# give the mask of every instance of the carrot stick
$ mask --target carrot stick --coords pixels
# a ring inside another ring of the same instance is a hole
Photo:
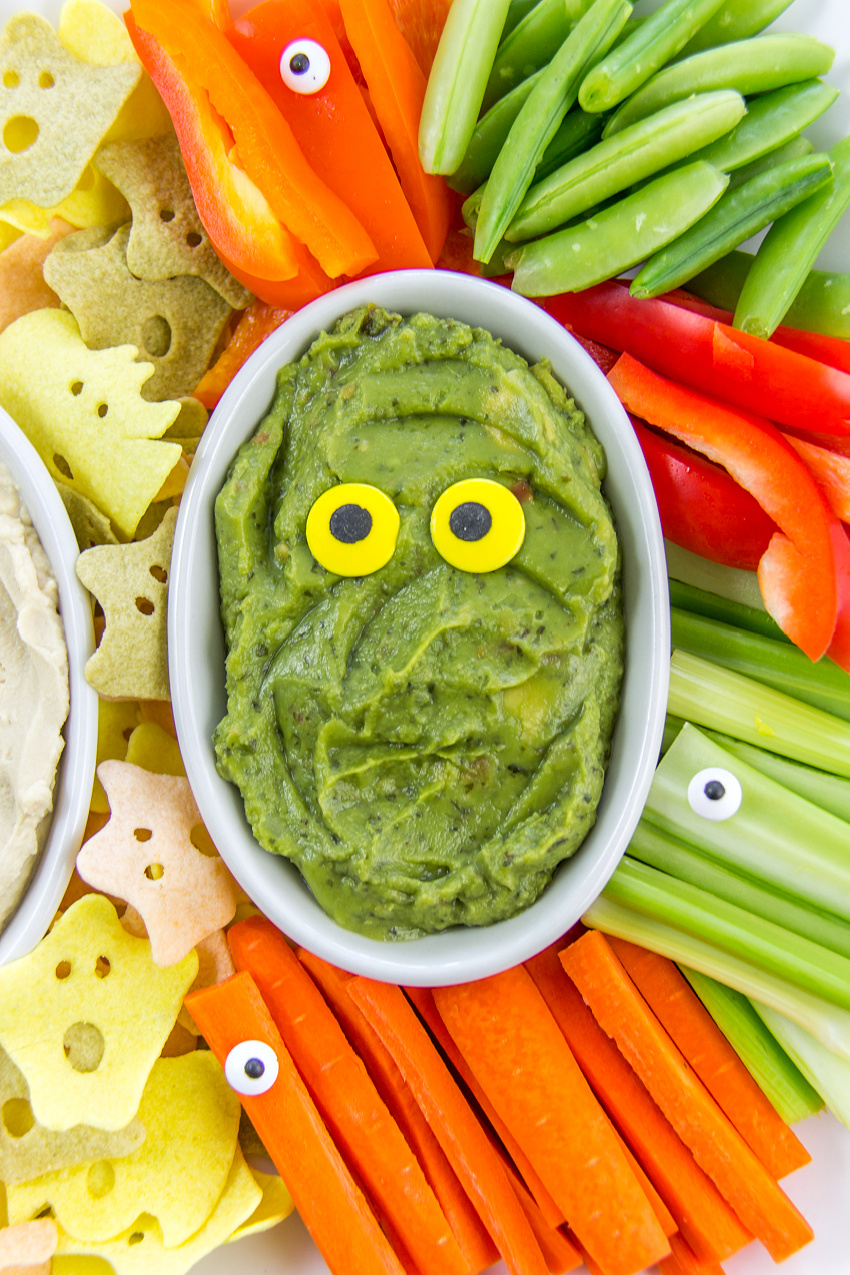
[[[347,1275],[354,1270],[360,1275],[403,1275],[403,1268],[335,1146],[296,1069],[252,977],[242,971],[223,982],[190,994],[185,1000],[192,1017],[222,1066],[233,1047],[247,1040],[261,1042],[273,1051],[279,1063],[278,1076],[266,1093],[240,1096],[243,1106],[291,1194],[297,1209],[333,1275]]]
[[[468,1266],[421,1168],[364,1067],[318,989],[281,933],[265,917],[253,916],[229,928],[228,941],[237,969],[245,969],[253,976],[290,1053],[336,1143],[378,1209],[386,1219],[421,1275],[466,1275]]]
[[[430,989],[412,987],[404,989],[442,1050],[477,1102],[504,1146],[550,1228],[556,1228],[565,1222],[563,1212],[554,1201],[528,1158],[489,1100],[463,1057],[441,1018]]]
[[[722,1266],[717,1262],[699,1260],[680,1235],[671,1237],[671,1253],[668,1257],[660,1259],[658,1266],[661,1275],[725,1275]]]
[[[298,958],[319,988],[352,1045],[363,1060],[379,1091],[417,1157],[448,1221],[457,1242],[467,1261],[471,1275],[476,1275],[498,1260],[498,1251],[394,1061],[377,1035],[345,990],[352,977],[303,949],[298,949]]]
[[[678,1229],[676,1222],[654,1185],[616,1127],[612,1124],[611,1129],[626,1160],[649,1203],[665,1236],[669,1239]]]
[[[394,1058],[502,1256],[511,1275],[548,1275],[545,1261],[527,1219],[500,1162],[483,1129],[400,988],[360,977],[349,982],[347,991],[366,1016]]]
[[[558,942],[527,962],[526,966],[565,1037],[584,1075],[617,1127],[625,1137],[674,1216],[683,1237],[702,1260],[721,1261],[743,1248],[752,1238],[709,1177],[704,1173],[609,1036],[600,1028],[558,959]]]
[[[696,1159],[713,1180],[746,1227],[761,1240],[775,1261],[781,1261],[813,1239],[812,1229],[725,1116],[652,1015],[601,931],[590,931],[560,954],[560,959],[603,1030],[611,1035]]]
[[[670,1251],[667,1239],[625,1158],[605,1114],[592,1093],[556,1023],[526,970],[520,965],[493,977],[460,986],[434,989],[435,1002],[443,1020],[489,1098],[528,1155],[583,1247],[611,1275],[633,1275]]]
[[[624,940],[609,937],[609,942],[640,993],[712,1096],[774,1178],[778,1179],[811,1161],[810,1154],[774,1108],[698,998],[673,961]]]
[[[546,1221],[534,1198],[517,1171],[505,1155],[503,1160],[507,1174],[539,1244],[550,1275],[565,1275],[581,1263],[581,1255],[559,1227],[551,1227]]]

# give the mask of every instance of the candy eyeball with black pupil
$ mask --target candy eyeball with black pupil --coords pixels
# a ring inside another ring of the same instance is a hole
[[[489,572],[507,564],[521,548],[525,533],[525,516],[520,502],[510,488],[490,479],[467,479],[454,484],[441,494],[432,510],[430,529],[435,548],[450,566],[473,573]]]
[[[272,1048],[264,1042],[256,1040],[245,1040],[233,1047],[228,1054],[224,1066],[226,1081],[236,1093],[246,1096],[256,1096],[267,1092],[274,1084],[278,1076],[279,1064],[277,1056]]]
[[[305,528],[308,546],[315,560],[328,571],[344,577],[359,577],[373,573],[388,563],[395,551],[401,519],[392,500],[383,492],[369,484],[341,483],[322,493],[310,509]]]
[[[315,94],[323,88],[329,79],[331,67],[329,55],[322,45],[310,39],[303,38],[290,42],[283,51],[280,61],[280,73],[284,84],[296,93],[303,95]]]
[[[696,815],[711,821],[724,821],[735,815],[741,806],[743,794],[740,782],[732,772],[720,767],[712,767],[702,770],[693,776],[688,787],[688,803]]]

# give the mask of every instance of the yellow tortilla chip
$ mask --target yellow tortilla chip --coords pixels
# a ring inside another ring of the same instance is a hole
[[[111,759],[125,760],[132,734],[142,721],[138,702],[131,700],[109,700],[101,698],[98,703],[98,720],[96,766],[103,761]],[[96,813],[109,814],[109,804],[99,779],[95,775],[90,809]]]
[[[262,1199],[252,1215],[229,1238],[228,1242],[268,1230],[289,1216],[294,1210],[294,1204],[288,1189],[282,1179],[277,1174],[267,1174],[252,1168],[252,1172],[263,1193]]]
[[[153,773],[185,777],[185,769],[176,739],[154,721],[146,721],[141,723],[132,731],[124,760],[143,769]]]
[[[93,164],[89,163],[85,167],[76,186],[67,196],[54,205],[43,208],[28,200],[17,198],[10,199],[0,210],[0,214],[7,222],[21,231],[44,238],[50,234],[50,224],[54,219],[59,218],[78,228],[123,222],[129,215],[129,208],[123,196]]]

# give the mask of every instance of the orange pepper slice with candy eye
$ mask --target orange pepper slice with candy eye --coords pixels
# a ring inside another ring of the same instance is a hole
[[[307,248],[330,278],[358,274],[376,261],[378,254],[368,232],[344,201],[319,177],[301,149],[277,106],[218,26],[191,0],[132,0],[132,14],[136,27],[152,36],[172,60],[190,88],[202,89],[232,135],[242,168],[280,222]]]

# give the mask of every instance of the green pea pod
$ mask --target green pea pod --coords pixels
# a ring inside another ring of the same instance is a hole
[[[529,12],[539,4],[541,0],[511,0],[504,26],[501,39],[502,43],[522,20],[526,17]]]
[[[584,212],[593,205],[688,157],[696,150],[726,133],[744,116],[746,105],[740,94],[726,89],[718,93],[703,94],[667,108],[613,138],[600,142],[531,188],[506,232],[506,237],[513,241],[524,241],[549,231]]]
[[[473,132],[506,17],[510,0],[453,0],[441,37],[428,81],[420,119],[419,140],[420,159],[425,172],[444,174],[452,173],[460,166]]]
[[[530,74],[547,65],[569,34],[572,27],[590,7],[592,0],[541,0],[503,41],[496,54],[484,94],[482,108],[486,112],[502,97]]]
[[[704,160],[727,172],[738,169],[758,159],[793,139],[826,111],[839,95],[835,87],[817,79],[811,79],[763,94],[748,102],[746,115],[727,135],[708,145],[692,158]]]
[[[654,75],[611,116],[606,125],[604,136],[609,136],[668,105],[697,93],[725,88],[735,88],[746,97],[766,92],[825,74],[834,62],[834,50],[810,36],[790,33],[769,33],[763,36],[732,43],[699,53],[665,67]]]
[[[545,151],[536,169],[535,178],[542,179],[600,140],[605,117],[598,115],[592,115],[582,111],[578,106],[574,106],[565,117]]]
[[[733,326],[761,337],[768,338],[780,323],[809,273],[820,251],[850,205],[850,138],[845,138],[827,152],[833,166],[833,181],[775,221],[759,247],[745,281],[734,313]]]
[[[620,274],[680,235],[703,216],[722,195],[729,178],[712,166],[699,162],[664,175],[585,221],[525,245],[508,256],[506,264],[514,270],[512,289],[526,296],[546,296],[565,291],[579,291]]]
[[[488,261],[532,183],[537,165],[576,98],[580,81],[591,59],[604,55],[622,29],[631,12],[629,0],[595,0],[590,8],[575,26],[533,88],[515,121],[494,165],[483,194],[475,234],[474,257],[480,261]]]
[[[631,35],[588,73],[579,91],[579,102],[583,109],[591,112],[611,109],[635,91],[682,48],[719,7],[722,0],[666,0]]]
[[[731,172],[727,193],[737,188],[755,177],[791,160],[798,159],[811,154],[814,148],[811,140],[801,134],[790,139],[766,154]]]
[[[542,68],[529,76],[498,101],[480,118],[476,124],[464,157],[458,169],[447,178],[450,188],[462,193],[470,193],[485,182],[518,114],[543,72]]]
[[[679,287],[708,265],[759,231],[832,180],[832,164],[827,154],[812,154],[780,165],[756,176],[725,195],[707,215],[667,247],[650,258],[632,283],[630,290],[636,297],[652,297]]]
[[[850,339],[850,274],[817,270],[811,270],[784,317],[785,325],[825,335]],[[689,290],[711,304],[729,311],[735,310],[742,287],[752,264],[753,254],[742,250],[736,250],[715,262],[688,282]]]
[[[698,51],[751,37],[762,31],[790,6],[792,0],[726,0],[722,5],[681,51],[681,56],[686,57]]]

